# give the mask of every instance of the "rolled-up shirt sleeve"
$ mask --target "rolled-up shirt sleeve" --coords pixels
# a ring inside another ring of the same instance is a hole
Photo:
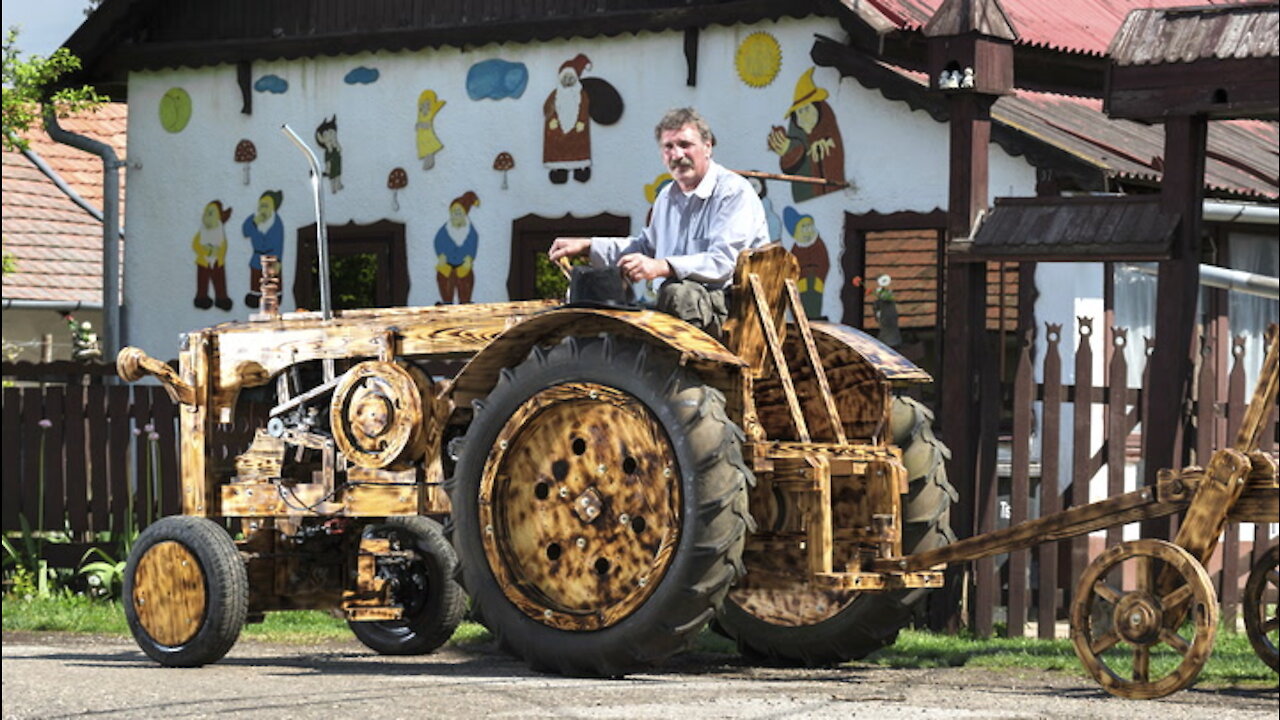
[[[651,227],[645,227],[639,235],[634,237],[591,237],[590,262],[593,267],[605,267],[615,265],[622,256],[637,252],[653,257],[656,249],[650,239],[651,233]]]

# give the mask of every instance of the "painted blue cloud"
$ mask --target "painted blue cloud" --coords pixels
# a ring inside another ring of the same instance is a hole
[[[347,84],[370,84],[378,80],[380,74],[377,69],[361,66],[352,70],[346,75],[344,79]]]
[[[254,89],[260,92],[269,92],[277,94],[284,94],[288,89],[288,82],[282,78],[276,75],[266,75],[259,78],[254,85]]]
[[[523,63],[511,62],[499,59],[491,59],[474,64],[468,71],[466,82],[468,96],[473,100],[489,99],[520,98],[528,84],[528,69]]]

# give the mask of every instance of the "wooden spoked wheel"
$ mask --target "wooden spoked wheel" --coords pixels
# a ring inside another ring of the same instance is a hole
[[[1273,670],[1280,671],[1280,656],[1277,649],[1277,638],[1280,634],[1280,618],[1277,604],[1280,591],[1280,544],[1271,547],[1253,567],[1246,584],[1243,602],[1247,635],[1256,654]]]
[[[632,613],[650,594],[664,575],[679,537],[680,505],[679,465],[667,435],[653,414],[640,401],[617,389],[594,383],[570,383],[540,391],[521,405],[499,433],[481,487],[480,521],[485,528],[484,547],[488,561],[509,601],[538,622],[564,630],[599,630]]]
[[[350,461],[361,467],[376,468],[394,467],[418,459],[426,449],[424,432],[426,379],[419,371],[388,362],[365,361],[351,368],[340,380],[334,392],[330,412],[330,422],[336,444]]]
[[[1163,697],[1191,685],[1211,655],[1219,614],[1216,596],[1209,577],[1201,564],[1183,548],[1162,540],[1144,539],[1126,542],[1108,549],[1090,564],[1079,581],[1071,609],[1071,636],[1076,652],[1085,668],[1108,693],[1133,700]]]

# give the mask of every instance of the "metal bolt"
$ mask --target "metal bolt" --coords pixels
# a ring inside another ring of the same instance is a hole
[[[597,508],[591,506],[587,506],[585,509],[586,514],[591,517],[597,516],[598,512]]]
[[[598,474],[604,474],[606,471],[606,466],[603,464],[599,464],[596,469]]]
[[[565,498],[568,496],[569,492],[568,488],[566,486],[562,486],[559,491],[560,497]]]
[[[1140,625],[1142,618],[1140,613],[1135,612],[1130,615],[1130,621],[1131,625],[1136,626]]]
[[[620,524],[627,524],[630,519],[629,514],[624,513],[619,516],[618,520]]]
[[[598,391],[594,390],[590,390],[592,391],[589,391],[589,398],[594,400],[599,398],[598,397]]]
[[[493,535],[494,531],[493,525],[492,524],[488,524],[485,528],[485,533],[489,535]]]
[[[670,477],[672,473],[671,468],[668,466],[663,468],[663,476],[666,477]]]
[[[584,537],[578,537],[575,542],[576,546],[581,549],[586,547],[586,541]]]
[[[553,612],[552,610],[548,608],[549,609],[544,609],[544,610],[543,614],[545,618],[549,619],[553,616]]]
[[[504,450],[507,449],[508,445],[508,441],[504,439],[499,441],[499,447]]]
[[[637,584],[641,587],[646,587],[648,583],[647,577],[640,577]]]

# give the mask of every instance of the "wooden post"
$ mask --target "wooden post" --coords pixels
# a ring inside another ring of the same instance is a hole
[[[948,474],[960,493],[952,518],[958,537],[969,537],[979,530],[975,524],[976,500],[987,493],[981,482],[994,483],[994,477],[979,479],[980,446],[994,451],[994,438],[987,442],[981,437],[982,397],[982,362],[993,360],[985,335],[986,266],[981,262],[965,262],[956,241],[967,241],[978,214],[986,208],[990,130],[990,109],[995,97],[970,94],[950,95],[951,129],[948,229],[949,233],[942,382],[941,403],[941,427],[946,442],[953,452]],[[982,635],[990,634],[989,612],[996,598],[990,596],[991,582],[978,579],[973,605],[975,629]],[[958,601],[958,584],[949,580],[943,592],[943,602]],[[994,468],[994,457],[983,466]]]
[[[1164,212],[1180,214],[1181,219],[1173,245],[1172,258],[1160,263],[1157,293],[1155,335],[1156,344],[1151,360],[1148,419],[1156,419],[1144,427],[1144,484],[1154,486],[1159,469],[1181,467],[1184,459],[1183,434],[1193,359],[1201,241],[1201,228],[1207,125],[1206,116],[1173,116],[1165,122],[1165,163],[1161,195]],[[1166,519],[1144,521],[1141,532],[1144,537],[1169,537],[1171,526]]]

